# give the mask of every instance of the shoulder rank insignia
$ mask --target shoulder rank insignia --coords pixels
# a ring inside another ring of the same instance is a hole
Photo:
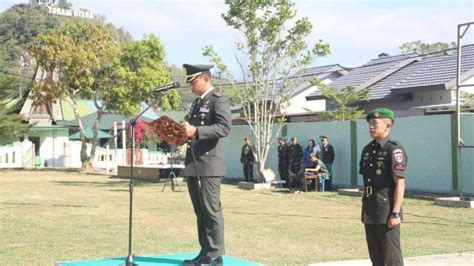
[[[214,92],[213,95],[219,98],[220,97],[225,96],[220,92]]]

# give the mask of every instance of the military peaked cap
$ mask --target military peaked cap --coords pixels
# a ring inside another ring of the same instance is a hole
[[[384,118],[388,118],[394,121],[394,115],[393,111],[387,108],[378,108],[372,111],[367,114],[366,119],[368,121],[371,119]]]
[[[209,74],[210,76],[210,69],[213,68],[213,65],[199,65],[183,64],[183,67],[186,71],[186,82],[189,83],[193,81],[195,79],[200,75],[205,74]]]

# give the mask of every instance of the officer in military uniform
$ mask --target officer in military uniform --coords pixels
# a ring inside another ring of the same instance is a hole
[[[289,165],[288,150],[288,146],[284,137],[280,137],[278,141],[279,144],[278,149],[278,168],[280,179],[281,180],[285,180],[285,184],[284,187],[289,187],[289,178],[288,180]]]
[[[255,160],[253,149],[251,142],[249,138],[245,138],[244,141],[245,142],[242,148],[240,160],[243,166],[243,170],[244,176],[246,182],[253,182],[253,167]]]
[[[326,188],[329,192],[333,190],[333,176],[332,172],[333,164],[335,158],[335,154],[333,146],[328,142],[328,137],[324,135],[321,135],[320,138],[321,143],[320,146],[320,153],[319,158],[323,161],[329,172],[329,179],[325,180],[327,184]]]
[[[288,149],[289,167],[291,172],[295,173],[299,172],[301,166],[303,154],[303,150],[301,145],[298,143],[297,138],[292,138],[292,143],[289,147]]]
[[[192,92],[198,96],[192,104],[188,117],[189,125],[185,126],[187,136],[193,139],[188,146],[186,156],[184,174],[187,178],[187,182],[189,193],[197,219],[198,234],[201,250],[196,258],[184,261],[184,265],[223,265],[222,256],[225,252],[224,243],[224,222],[220,199],[220,192],[221,178],[226,174],[226,162],[224,158],[224,146],[221,138],[229,136],[231,128],[231,115],[229,106],[224,97],[212,87],[210,70],[213,65],[194,65],[184,64],[187,82],[190,83]]]
[[[397,141],[390,138],[389,133],[394,121],[393,111],[385,108],[378,108],[367,114],[366,118],[369,124],[369,131],[370,135],[373,140],[363,149],[361,156],[359,173],[363,176],[364,186],[364,193],[362,201],[362,212],[361,219],[365,226],[366,237],[370,258],[374,265],[403,265],[403,260],[400,243],[400,224],[403,218],[402,211],[402,203],[404,195],[405,185],[405,171],[407,163],[407,157],[403,146]]]
[[[291,139],[292,143],[289,147],[288,149],[289,167],[289,173],[292,177],[288,178],[290,179],[290,186],[289,184],[290,189],[295,187],[298,191],[300,188],[300,182],[299,177],[296,176],[299,174],[303,167],[302,162],[303,152],[303,148],[298,142],[296,137],[295,137]]]

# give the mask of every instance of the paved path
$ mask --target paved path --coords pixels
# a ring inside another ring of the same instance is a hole
[[[453,265],[460,266],[474,266],[474,251],[472,252],[460,253],[446,254],[432,255],[428,256],[410,257],[404,258],[404,266],[423,266],[427,265],[434,266],[449,266]],[[360,260],[340,261],[320,263],[310,264],[310,266],[371,266],[371,263],[369,259],[364,260]]]

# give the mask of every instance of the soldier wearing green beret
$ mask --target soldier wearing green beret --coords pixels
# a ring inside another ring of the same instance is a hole
[[[367,114],[366,118],[369,124],[369,131],[372,141],[364,147],[359,164],[360,169],[359,172],[363,177],[364,185],[364,193],[362,203],[362,212],[361,219],[365,226],[366,239],[368,246],[369,254],[373,265],[403,265],[403,260],[400,243],[400,224],[403,218],[402,211],[402,204],[405,188],[405,171],[407,163],[407,157],[403,146],[397,141],[390,138],[389,134],[394,122],[394,112],[386,108],[378,108]]]
[[[187,150],[184,173],[187,178],[188,189],[197,219],[198,235],[201,250],[196,258],[184,261],[183,265],[223,265],[222,256],[225,252],[224,243],[224,221],[220,198],[221,177],[226,173],[226,162],[224,156],[224,147],[222,139],[230,134],[231,124],[231,115],[229,106],[223,96],[212,87],[210,70],[213,65],[194,65],[184,64],[187,76],[187,82],[190,83],[192,92],[197,96],[190,109],[188,116],[188,124],[185,128],[187,136],[193,139]]]

